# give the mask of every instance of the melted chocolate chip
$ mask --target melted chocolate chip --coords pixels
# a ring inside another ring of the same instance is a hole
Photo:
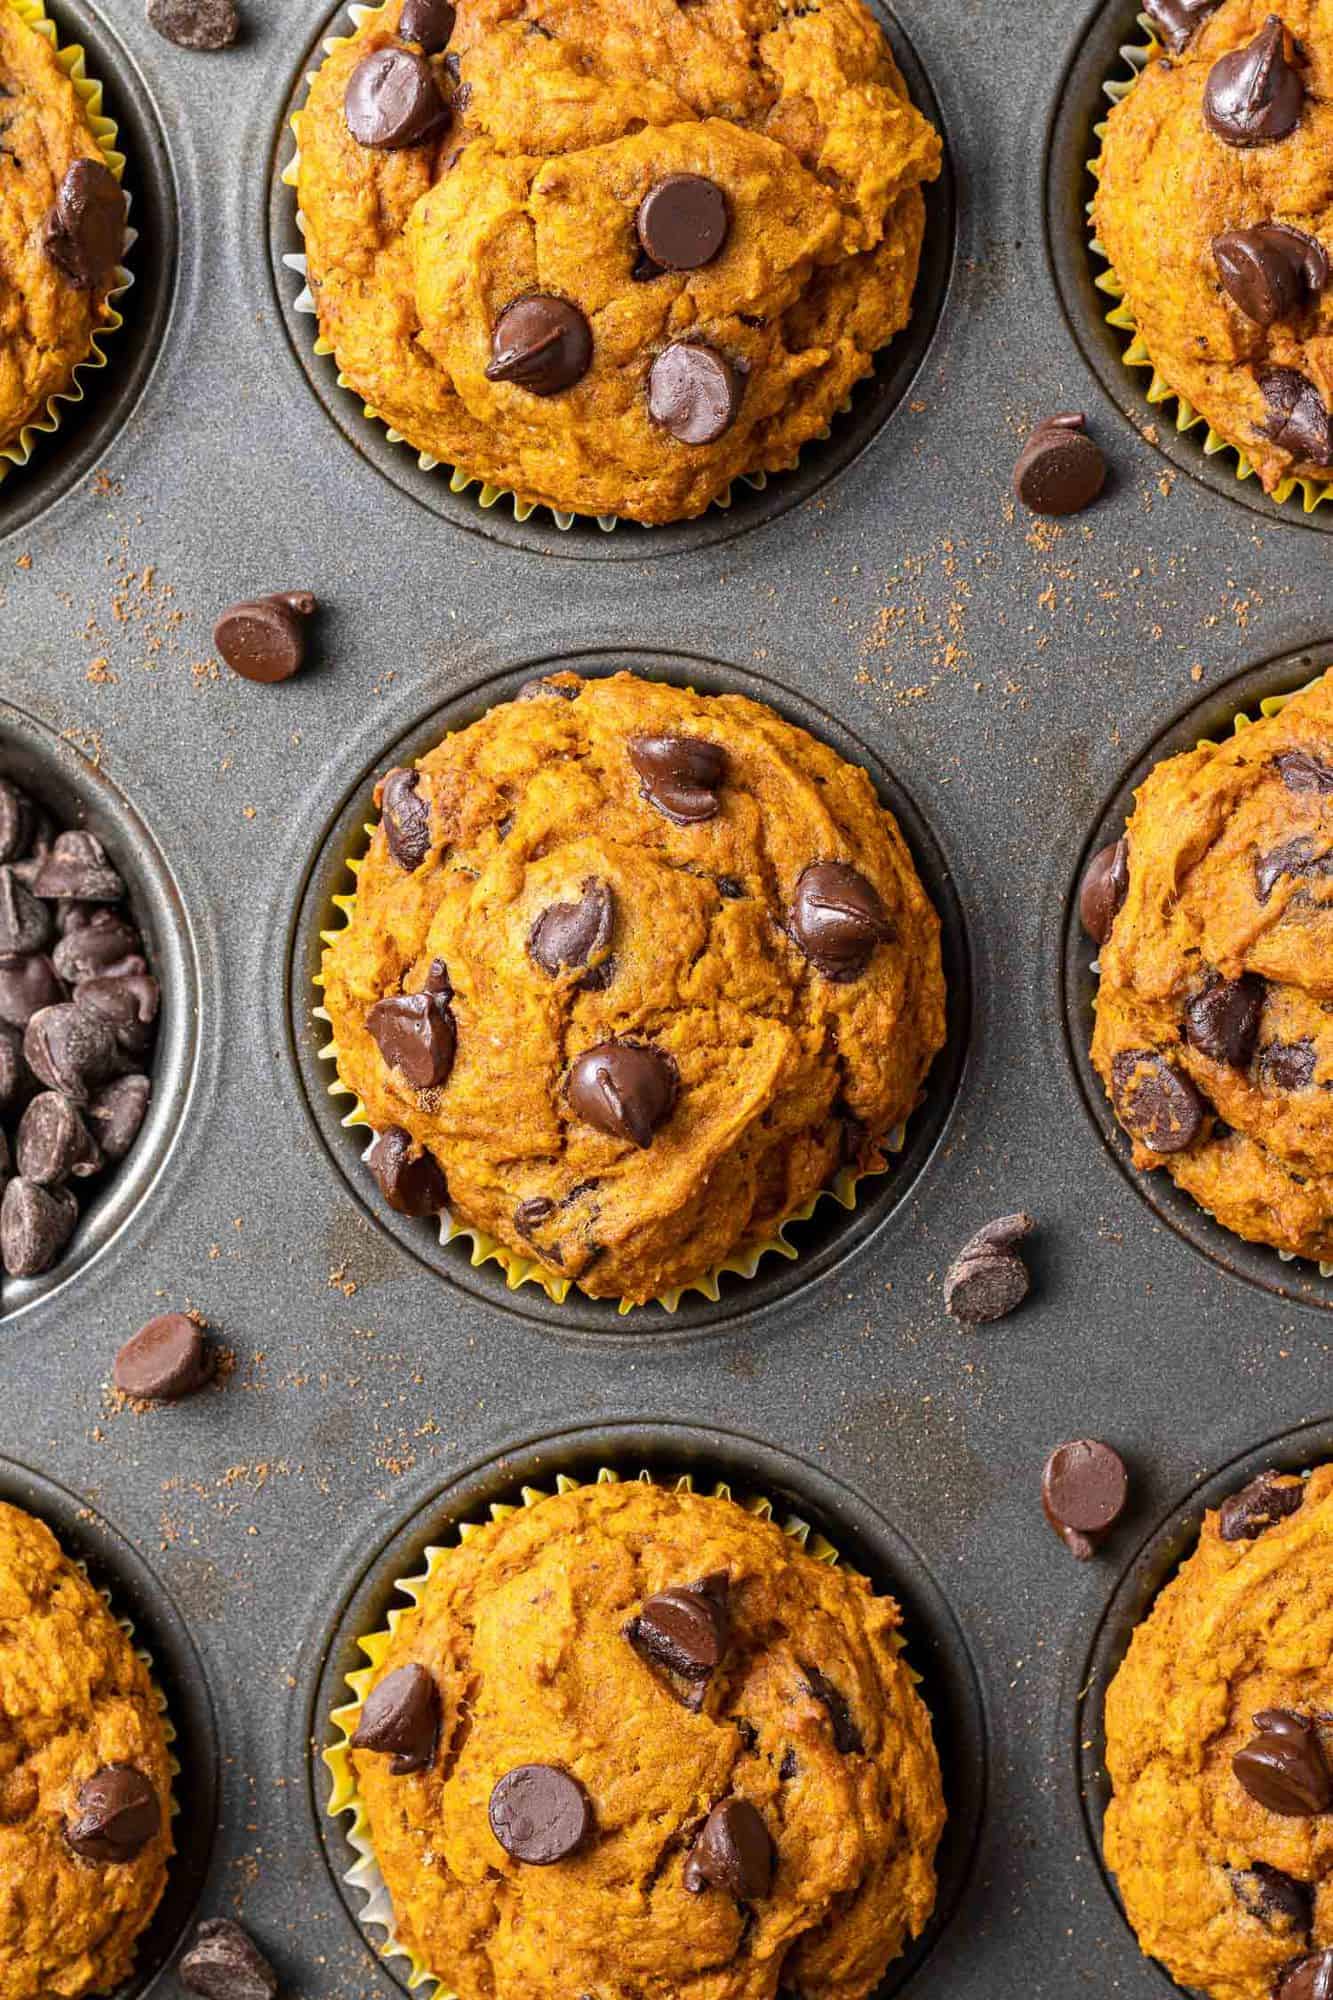
[[[490,1796],[489,1817],[491,1828],[499,1844],[515,1859],[530,1865],[553,1865],[578,1851],[592,1831],[593,1817],[589,1800],[577,1780],[557,1767],[531,1763],[517,1768],[500,1779]]]
[[[1216,1062],[1241,1070],[1248,1065],[1258,1038],[1264,1002],[1264,982],[1255,975],[1247,974],[1233,980],[1215,979],[1187,1003],[1184,1016],[1185,1039],[1201,1053]]]
[[[1287,1710],[1275,1709],[1255,1714],[1254,1721],[1258,1733],[1233,1759],[1233,1773],[1246,1792],[1264,1809],[1285,1817],[1312,1817],[1328,1812],[1333,1805],[1333,1782],[1314,1722]]]
[[[414,1217],[437,1215],[447,1203],[447,1187],[444,1174],[431,1154],[423,1148],[417,1149],[409,1134],[401,1128],[391,1126],[376,1138],[364,1157],[385,1199],[396,1212]]]
[[[1080,1439],[1063,1444],[1051,1453],[1043,1470],[1041,1492],[1043,1512],[1048,1523],[1078,1560],[1089,1560],[1121,1515],[1128,1499],[1128,1475],[1122,1458],[1112,1447],[1097,1439]]]
[[[421,1665],[411,1664],[390,1672],[376,1684],[364,1703],[352,1741],[353,1748],[390,1755],[389,1772],[396,1777],[427,1769],[434,1761],[441,1721],[441,1703],[438,1687],[432,1675]]]
[[[1152,1049],[1118,1052],[1112,1063],[1112,1099],[1117,1119],[1130,1135],[1149,1150],[1163,1155],[1186,1150],[1197,1138],[1203,1122],[1205,1103],[1191,1080]]]
[[[610,943],[614,918],[614,898],[609,886],[594,877],[583,882],[578,903],[555,903],[544,910],[533,925],[528,938],[528,950],[535,963],[553,978],[567,970],[587,967],[590,960],[605,953]]]
[[[668,818],[683,826],[712,819],[719,809],[718,791],[727,776],[727,753],[718,745],[697,737],[669,734],[636,736],[628,739],[627,748],[631,763],[641,779],[641,795]]]
[[[1091,859],[1082,879],[1079,896],[1080,921],[1084,930],[1099,946],[1105,944],[1128,892],[1129,882],[1127,839],[1122,838],[1100,849]]]
[[[1300,119],[1306,91],[1298,70],[1286,56],[1287,33],[1279,17],[1271,14],[1252,42],[1221,57],[1212,67],[1205,86],[1203,101],[1204,118],[1210,129],[1228,145],[1241,148],[1274,143],[1294,130]]]
[[[45,220],[43,240],[47,255],[68,280],[79,289],[98,290],[109,281],[124,252],[127,210],[125,197],[113,174],[102,161],[82,157],[70,164],[60,184],[55,204]]]
[[[626,1041],[606,1041],[586,1050],[571,1064],[566,1093],[573,1114],[607,1136],[628,1140],[643,1150],[649,1147],[657,1130],[671,1116],[678,1090],[678,1076],[673,1059],[652,1047]]]
[[[1324,796],[1333,793],[1333,768],[1309,751],[1297,749],[1281,754],[1274,760],[1285,788],[1298,795]]]
[[[835,1748],[843,1755],[863,1754],[865,1741],[852,1716],[846,1697],[822,1671],[808,1662],[802,1662],[801,1667],[809,1694],[826,1710],[831,1726]]]
[[[1229,230],[1212,239],[1212,252],[1223,287],[1247,318],[1264,327],[1292,317],[1311,303],[1329,281],[1329,259],[1320,241],[1288,225],[1268,221],[1249,228]]]
[[[1314,1081],[1317,1057],[1313,1041],[1307,1037],[1290,1043],[1272,1042],[1260,1051],[1257,1063],[1258,1078],[1268,1088],[1285,1092],[1295,1092],[1308,1089]]]
[[[97,1863],[120,1864],[134,1859],[158,1834],[161,1824],[161,1810],[157,1794],[148,1779],[132,1766],[110,1765],[100,1770],[79,1789],[76,1818],[65,1826],[66,1843],[84,1859]]]
[[[652,187],[639,205],[635,220],[636,233],[645,255],[655,267],[678,271],[693,270],[708,264],[720,253],[729,232],[728,201],[719,185],[699,174],[679,173],[667,176]]]
[[[440,1086],[447,1081],[453,1066],[457,1039],[455,1021],[446,1000],[426,990],[412,994],[390,995],[372,1005],[365,1023],[388,1065],[402,1075],[413,1089],[421,1090]]]
[[[689,1585],[671,1587],[647,1599],[637,1617],[631,1621],[626,1633],[638,1654],[690,1682],[705,1682],[718,1667],[725,1651],[729,1629],[728,1608],[729,1577],[724,1570]]]
[[[455,27],[456,11],[450,0],[404,0],[398,23],[398,34],[401,40],[416,44],[426,56],[441,53],[447,46]]]
[[[1324,468],[1333,467],[1333,416],[1314,384],[1294,369],[1281,368],[1267,372],[1258,379],[1268,410],[1264,433],[1295,459]]]
[[[1252,1916],[1280,1934],[1294,1934],[1307,1939],[1312,1928],[1314,1895],[1312,1885],[1296,1880],[1279,1869],[1263,1863],[1255,1863],[1247,1870],[1233,1870],[1229,1879],[1237,1899]]]
[[[1274,1989],[1275,2000],[1333,2000],[1333,1946],[1296,1961],[1280,1973]]]
[[[528,701],[544,698],[553,698],[571,702],[577,699],[582,691],[582,684],[570,685],[565,680],[552,677],[537,677],[529,680],[522,684],[515,696],[515,700]]]
[[[1015,495],[1030,511],[1043,516],[1064,517],[1083,510],[1099,497],[1106,479],[1106,461],[1100,446],[1086,433],[1084,416],[1079,413],[1062,413],[1046,419],[1032,432],[1016,463],[1012,480]]]
[[[577,307],[559,296],[534,294],[515,301],[497,318],[492,336],[492,359],[485,372],[488,381],[510,383],[540,397],[551,396],[573,387],[587,374],[593,355],[592,333],[587,319]]]
[[[680,443],[697,446],[711,444],[724,435],[736,418],[744,391],[744,376],[718,350],[699,341],[677,342],[664,349],[652,363],[648,381],[648,406],[650,417]]]
[[[359,145],[378,150],[397,150],[421,144],[438,134],[449,123],[450,111],[440,91],[436,73],[424,57],[403,48],[387,46],[362,58],[350,75],[344,98],[344,111],[349,132]]]
[[[1285,876],[1300,879],[1321,879],[1333,874],[1333,852],[1323,849],[1311,836],[1299,836],[1262,855],[1257,856],[1255,866],[1256,893],[1259,904],[1267,904],[1278,882]]]
[[[1145,0],[1144,9],[1161,43],[1174,54],[1181,53],[1201,26],[1221,4],[1221,0]]]
[[[1219,1529],[1222,1539],[1230,1542],[1256,1539],[1279,1521],[1296,1513],[1304,1502],[1305,1488],[1303,1481],[1266,1472],[1224,1502],[1219,1512]]]
[[[556,1211],[557,1203],[548,1197],[534,1196],[521,1202],[515,1207],[513,1219],[515,1228],[526,1238],[532,1240],[534,1231]]]
[[[380,784],[380,812],[390,854],[397,866],[410,874],[418,868],[429,850],[431,837],[429,802],[419,795],[420,772],[396,767],[388,773]]]
[[[846,983],[863,973],[877,945],[892,936],[892,928],[877,889],[860,871],[843,862],[827,861],[810,864],[799,876],[788,920],[790,934],[816,970],[829,980]]]
[[[227,666],[240,677],[257,684],[272,685],[294,676],[306,660],[307,623],[317,608],[313,593],[294,591],[238,603],[225,610],[214,624],[214,645]]]
[[[686,1862],[683,1877],[685,1888],[694,1895],[712,1886],[728,1891],[741,1903],[750,1904],[766,1898],[771,1887],[775,1860],[772,1841],[761,1815],[748,1800],[733,1796],[713,1807]]]

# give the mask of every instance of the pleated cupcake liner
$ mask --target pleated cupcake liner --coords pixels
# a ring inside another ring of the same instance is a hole
[[[1160,374],[1126,299],[1126,288],[1095,231],[1092,202],[1087,208],[1090,234],[1088,248],[1105,268],[1093,273],[1096,287],[1114,302],[1104,316],[1106,323],[1127,339],[1120,358],[1128,369],[1149,370],[1150,378],[1145,394],[1146,402],[1168,415],[1181,435],[1203,428],[1202,452],[1209,458],[1228,451],[1235,454],[1238,483],[1256,476],[1254,465],[1243,448],[1222,436],[1195,406]],[[1146,13],[1137,17],[1147,39],[1144,44],[1124,43],[1118,51],[1129,73],[1105,80],[1102,90],[1113,106],[1125,100],[1145,68],[1164,53]],[[1333,482],[1287,476],[1266,497],[1281,506],[1299,494],[1303,513],[1312,514],[1323,503],[1333,501]],[[1108,127],[1104,119],[1093,128],[1100,150],[1086,165],[1094,180],[1101,180],[1102,151]]]
[[[102,342],[122,329],[125,321],[111,301],[123,296],[134,282],[132,271],[123,262],[115,268],[106,297],[105,315],[91,336],[89,354],[74,367],[68,385],[47,397],[42,414],[29,420],[10,444],[0,447],[0,483],[15,469],[27,465],[39,440],[58,430],[65,410],[85,401],[84,378],[105,368],[108,360]],[[126,156],[118,148],[118,126],[103,111],[103,83],[87,75],[86,52],[79,43],[62,44],[41,0],[7,0],[21,20],[49,43],[79,99],[102,158],[119,183],[123,177]],[[127,223],[124,254],[129,255],[138,234]]]
[[[458,1996],[399,1939],[391,1898],[374,1852],[368,1814],[358,1787],[350,1743],[364,1702],[380,1671],[399,1622],[419,1607],[422,1597],[443,1564],[486,1523],[460,1523],[457,1546],[431,1545],[424,1550],[424,1571],[395,1581],[393,1587],[410,1602],[389,1610],[385,1627],[357,1639],[368,1665],[348,1671],[345,1680],[353,1698],[329,1714],[338,1738],[320,1753],[332,1781],[325,1811],[335,1821],[350,1813],[351,1824],[340,1829],[358,1858],[342,1879],[363,1901],[358,1921],[379,1958],[406,1960],[406,1982],[413,1992],[427,1984],[435,1988],[430,2000],[458,2000]],[[738,1500],[728,1482],[718,1482],[707,1488],[707,1496],[733,1502],[757,1519],[773,1523],[814,1562],[839,1567],[852,1579],[865,1581],[828,1540],[799,1515],[784,1512],[767,1496],[748,1496]],[[499,1521],[554,1496],[550,1491],[524,1486],[516,1501],[491,1504],[488,1522]],[[625,1474],[603,1466],[591,1483],[559,1473],[554,1484],[554,1495],[564,1494],[588,1484],[622,1484]],[[643,1467],[629,1476],[644,1485],[659,1485],[670,1491],[693,1493],[699,1490],[690,1474],[663,1481]],[[898,1631],[892,1641],[900,1655],[907,1643]],[[914,1685],[920,1685],[921,1675],[904,1662]]]

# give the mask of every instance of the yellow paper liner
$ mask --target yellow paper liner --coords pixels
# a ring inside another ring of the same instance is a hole
[[[1159,373],[1125,298],[1125,287],[1095,231],[1089,202],[1089,248],[1106,268],[1094,274],[1095,286],[1115,302],[1105,316],[1106,323],[1129,338],[1121,357],[1127,368],[1151,370],[1146,399],[1154,408],[1175,403],[1174,421],[1177,433],[1184,434],[1201,426],[1206,426],[1202,449],[1210,457],[1225,451],[1236,453],[1236,479],[1241,482],[1255,476],[1255,468],[1245,450],[1219,434],[1206,417]],[[1138,21],[1147,38],[1146,44],[1124,44],[1120,50],[1131,74],[1107,80],[1102,87],[1113,105],[1120,103],[1133,88],[1141,71],[1164,52],[1147,14],[1139,14]],[[1304,513],[1311,514],[1323,503],[1333,501],[1333,483],[1289,476],[1281,480],[1267,497],[1280,506],[1299,492]],[[1100,180],[1101,149],[1086,165],[1095,180]],[[1096,138],[1104,144],[1108,124],[1104,120],[1093,127]]]
[[[357,1919],[364,1930],[383,1930],[384,1940],[369,1940],[380,1958],[406,1958],[409,1968],[407,1984],[413,1990],[430,1983],[437,1989],[430,2000],[457,2000],[457,1996],[397,1938],[391,1899],[374,1854],[367,1814],[357,1786],[350,1742],[362,1704],[381,1667],[397,1625],[409,1607],[403,1605],[389,1610],[387,1627],[360,1637],[357,1642],[369,1665],[349,1671],[345,1679],[354,1699],[331,1712],[330,1720],[339,1732],[337,1741],[320,1752],[332,1780],[325,1811],[332,1820],[350,1812],[353,1821],[343,1834],[359,1858],[342,1879],[366,1899]],[[797,1514],[780,1515],[773,1502],[762,1495],[736,1500],[729,1483],[719,1481],[709,1489],[709,1497],[732,1501],[754,1517],[773,1522],[817,1563],[840,1567],[851,1578],[867,1580],[841,1558],[834,1546]],[[446,1545],[430,1545],[425,1551],[425,1571],[394,1583],[415,1609],[430,1581],[454,1550]],[[497,1521],[554,1496],[541,1489],[523,1486],[517,1502],[491,1504],[488,1520]],[[565,1494],[586,1483],[561,1473],[555,1480],[555,1494]],[[603,1466],[596,1474],[595,1485],[622,1483],[621,1473]],[[697,1491],[691,1475],[685,1474],[670,1482],[669,1490],[691,1493]],[[459,1525],[459,1544],[464,1543],[483,1523],[466,1522]],[[660,1484],[648,1469],[641,1469],[632,1476],[645,1485]],[[900,1632],[893,1634],[894,1647],[900,1654],[907,1644]],[[904,1663],[914,1684],[920,1684],[921,1675]]]
[[[0,448],[0,483],[13,468],[27,465],[39,437],[56,432],[61,420],[60,405],[77,405],[85,399],[81,376],[105,368],[108,360],[100,342],[123,327],[123,318],[111,302],[133,284],[133,273],[123,264],[116,267],[107,293],[105,315],[92,335],[89,354],[75,366],[68,384],[47,398],[44,413],[25,424],[15,440]],[[80,99],[91,133],[106,164],[118,181],[122,181],[126,157],[117,147],[117,123],[102,112],[103,85],[86,74],[86,52],[80,44],[60,45],[55,24],[46,15],[43,0],[0,0],[0,4],[9,4],[22,21],[50,43],[60,67]],[[136,237],[127,224],[125,249],[127,255]]]

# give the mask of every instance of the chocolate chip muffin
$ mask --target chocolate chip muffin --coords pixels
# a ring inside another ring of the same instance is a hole
[[[414,447],[449,465],[556,510],[661,523],[702,513],[739,474],[786,468],[831,419],[881,347],[908,321],[924,226],[922,186],[940,171],[940,139],[912,104],[880,29],[861,0],[790,6],[786,0],[534,0],[520,12],[502,0],[389,0],[328,55],[295,122],[309,280],[322,328],[348,385]]]
[[[1284,0],[1280,15],[1250,0],[1149,0],[1148,13],[1165,48],[1108,116],[1092,217],[1098,239],[1125,290],[1125,303],[1160,378],[1252,463],[1267,492],[1294,478],[1326,483],[1333,475],[1333,291],[1328,287],[1333,240],[1333,32],[1321,0]]]
[[[850,1164],[863,1171],[882,1163],[881,1143],[913,1110],[945,1031],[939,926],[893,816],[879,804],[867,775],[765,707],[734,694],[712,697],[622,674],[588,682],[566,672],[535,683],[379,785],[380,821],[358,872],[354,911],[324,956],[324,992],[341,1079],[357,1093],[378,1136],[368,1161],[390,1205],[416,1215],[441,1210],[590,1294],[642,1302],[700,1277],[741,1246],[766,1237]]]
[[[70,388],[76,368],[90,356],[95,335],[112,318],[107,297],[126,242],[126,205],[121,189],[97,142],[85,104],[61,66],[52,43],[24,20],[8,0],[0,0],[0,81],[4,88],[4,134],[0,154],[0,253],[5,309],[0,316],[0,448],[17,442],[24,427],[45,415],[50,398]]]
[[[1083,888],[1083,920],[1102,946],[1092,1057],[1141,1169],[1162,1168],[1222,1224],[1249,1240],[1316,1260],[1333,1260],[1333,725],[1333,673],[1274,713],[1216,745],[1208,744],[1160,763],[1139,790],[1124,839],[1095,859]]]
[[[352,1763],[402,1944],[462,2000],[537,2000],[595,1992],[603,2000],[664,2000],[695,1987],[715,2000],[770,2000],[779,1988],[832,2000],[862,2000],[932,1913],[935,1850],[946,1815],[929,1717],[899,1650],[899,1609],[861,1579],[812,1559],[776,1527],[729,1501],[634,1482],[580,1488],[501,1517],[436,1562],[416,1608],[400,1617],[356,1725]]]
[[[11,1505],[0,1503],[0,1990],[7,2000],[73,2000],[113,1992],[130,1973],[136,1944],[163,1894],[172,1844],[169,1826],[170,1766],[162,1716],[145,1667],[105,1603],[44,1525]]]
[[[1198,1548],[1154,1603],[1106,1697],[1107,1766],[1114,1790],[1105,1825],[1105,1854],[1140,1942],[1182,1985],[1222,2000],[1325,2000],[1333,1967],[1333,1466],[1322,1466],[1307,1479],[1267,1473],[1206,1516]]]

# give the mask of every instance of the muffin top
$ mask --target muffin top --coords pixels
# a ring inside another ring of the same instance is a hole
[[[1140,1942],[1184,1986],[1228,2000],[1316,2000],[1321,1955],[1333,1948],[1333,1727],[1333,1466],[1322,1466],[1306,1480],[1266,1474],[1205,1519],[1199,1547],[1157,1599],[1107,1694],[1107,1766],[1114,1790],[1105,1825],[1105,1851]]]
[[[11,443],[25,425],[41,415],[49,397],[68,386],[76,366],[89,355],[94,334],[105,318],[107,291],[124,246],[126,204],[105,164],[78,94],[60,66],[51,42],[24,22],[8,0],[0,0],[0,80],[4,87],[4,143],[0,151],[0,272],[4,273],[0,314],[0,445]]]
[[[9,1504],[0,1503],[0,1989],[8,2000],[73,2000],[114,1991],[130,1972],[135,1943],[162,1897],[172,1845],[169,1827],[170,1774],[163,1720],[147,1671],[102,1598],[60,1548],[48,1527]]]
[[[598,1295],[642,1301],[705,1273],[739,1245],[771,1230],[850,1163],[874,1166],[880,1141],[913,1110],[945,1029],[939,926],[894,819],[879,803],[867,774],[763,706],[737,695],[707,696],[623,674],[586,682],[568,672],[534,683],[378,786],[381,819],[358,871],[354,913],[324,955],[325,996],[342,1079],[357,1092],[376,1131],[428,1150],[443,1171],[451,1215]],[[371,1162],[394,1205],[410,1203],[378,1149]],[[441,1207],[444,1183],[414,1213]]]
[[[1215,745],[1206,745],[1158,764],[1139,790],[1127,830],[1128,890],[1102,954],[1092,1055],[1141,1168],[1163,1167],[1218,1220],[1244,1237],[1315,1259],[1333,1258],[1333,885],[1333,677],[1332,672],[1270,716]]]
[[[1159,0],[1150,12],[1171,53],[1151,63],[1108,118],[1093,214],[1097,235],[1126,292],[1126,302],[1160,375],[1253,463],[1267,491],[1292,475],[1326,481],[1333,475],[1333,296],[1328,281],[1333,242],[1333,21],[1325,0],[1284,0],[1278,16],[1256,0],[1227,0],[1213,8],[1194,0]]]
[[[660,522],[700,513],[741,473],[790,466],[908,316],[925,216],[919,185],[939,173],[940,139],[911,104],[882,33],[861,0],[826,0],[817,8],[750,0],[458,0],[390,0],[329,53],[296,120],[308,273],[322,328],[350,385],[416,448],[555,509]]]
[[[549,2000],[593,1992],[605,2000],[666,2000],[688,1989],[718,2000],[770,2000],[780,1986],[831,2000],[861,2000],[931,1913],[935,1892],[933,1856],[946,1814],[929,1719],[898,1648],[899,1609],[847,1572],[815,1562],[778,1529],[732,1503],[632,1482],[576,1489],[499,1519],[438,1561],[417,1609],[400,1618],[357,1733],[382,1745],[352,1753],[400,1939],[463,2000]]]

